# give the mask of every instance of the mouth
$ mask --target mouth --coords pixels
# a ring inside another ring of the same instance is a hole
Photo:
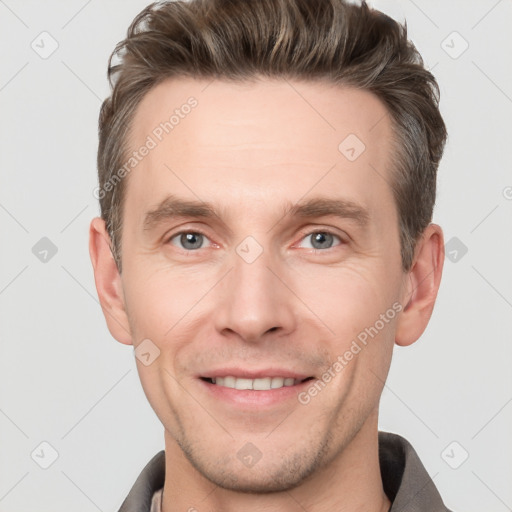
[[[284,367],[270,366],[266,368],[244,368],[237,366],[226,367],[207,370],[197,375],[197,382],[201,384],[202,391],[220,407],[227,406],[226,411],[230,412],[235,408],[240,411],[254,412],[258,414],[271,407],[286,407],[295,402],[297,405],[297,396],[309,386],[316,377],[304,372],[295,371]]]
[[[314,379],[314,377],[298,378],[279,376],[253,378],[239,377],[229,375],[224,376],[208,377],[200,377],[203,381],[213,385],[238,390],[269,391],[275,389],[279,389],[285,387],[292,387]]]

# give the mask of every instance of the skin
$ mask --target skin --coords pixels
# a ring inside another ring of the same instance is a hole
[[[134,117],[130,141],[134,149],[140,147],[154,128],[193,95],[199,104],[141,161],[128,177],[122,237],[122,274],[118,271],[109,249],[109,239],[103,219],[93,218],[90,228],[90,250],[97,290],[110,332],[120,343],[137,346],[148,338],[161,352],[148,367],[136,359],[143,390],[165,429],[166,475],[163,496],[163,512],[191,509],[217,511],[388,511],[390,503],[382,488],[378,456],[378,408],[394,345],[410,345],[420,337],[430,319],[440,282],[444,257],[442,228],[430,223],[417,244],[413,266],[408,273],[402,270],[397,213],[390,186],[391,123],[383,103],[368,92],[320,83],[290,82],[266,79],[249,84],[176,78],[161,83],[144,97]],[[319,379],[363,330],[374,324],[396,302],[404,308],[305,406],[295,399],[264,407],[235,406],[214,398],[196,376],[228,364],[244,368],[284,367]],[[283,215],[284,206],[314,197],[342,198],[358,204],[369,213],[365,228],[352,219],[330,216],[306,219]],[[184,199],[209,201],[218,207],[219,218],[170,218],[145,231],[143,217],[171,193]],[[337,148],[351,132],[364,142],[366,150],[351,163]],[[249,265],[235,250],[247,236],[252,236],[264,251]],[[242,464],[236,453],[249,441],[263,454],[252,468]],[[202,233],[194,250],[176,232]],[[316,230],[335,234],[319,246],[312,235]]]

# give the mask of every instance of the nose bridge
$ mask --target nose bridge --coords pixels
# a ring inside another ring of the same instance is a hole
[[[247,236],[235,249],[232,260],[232,269],[223,285],[222,298],[217,310],[217,327],[220,331],[229,329],[248,341],[258,341],[267,331],[279,329],[286,331],[293,328],[293,295],[280,279],[286,280],[280,275],[282,267],[278,259],[269,248],[252,236]]]

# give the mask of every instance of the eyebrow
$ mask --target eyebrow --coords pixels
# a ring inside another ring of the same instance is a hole
[[[350,200],[321,197],[317,197],[294,204],[288,202],[282,210],[283,218],[288,215],[299,218],[308,219],[327,216],[333,216],[343,219],[350,219],[356,222],[361,228],[368,224],[370,217],[368,210],[360,205]],[[178,218],[195,218],[210,219],[217,218],[222,220],[222,213],[216,209],[213,204],[200,201],[182,199],[170,194],[154,208],[145,214],[143,224],[144,230],[152,230],[162,222]]]

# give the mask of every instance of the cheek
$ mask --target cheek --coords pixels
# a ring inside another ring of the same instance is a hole
[[[126,283],[124,287],[127,310],[131,327],[137,335],[155,339],[156,343],[166,337],[180,320],[186,316],[188,311],[197,303],[203,293],[204,282],[195,281],[189,277],[185,278],[169,268],[151,272],[144,269],[144,263],[142,262],[137,266],[143,271],[137,272],[130,272],[131,268],[126,268]]]
[[[161,421],[178,435],[176,419],[177,413],[173,405],[183,392],[182,387],[178,382],[180,378],[179,360],[190,345],[199,328],[193,320],[194,306],[204,293],[201,289],[197,290],[194,286],[190,286],[190,279],[184,279],[168,269],[164,271],[130,273],[126,267],[126,274],[128,285],[125,289],[126,303],[136,351],[139,344],[141,349],[143,340],[150,340],[151,354],[158,354],[148,366],[142,362],[143,358],[136,358],[137,370],[146,398]]]
[[[342,269],[334,269],[320,280],[320,273],[316,281],[320,285],[310,289],[309,297],[304,302],[312,301],[310,307],[319,317],[318,324],[327,335],[325,341],[329,356],[329,365],[320,379],[327,382],[331,392],[323,394],[318,406],[324,407],[328,410],[336,410],[341,407],[360,411],[354,416],[363,417],[377,403],[390,365],[397,314],[397,283],[392,276],[386,275],[384,267],[372,260],[367,266],[346,266]]]
[[[386,311],[391,308],[397,294],[396,284],[376,261],[370,261],[364,265],[346,265],[342,268],[319,268],[315,272],[309,271],[307,280],[298,280],[296,283],[298,295],[318,319],[334,340],[341,344],[348,343],[366,328],[373,326]],[[386,325],[391,325],[390,321]]]
[[[300,320],[315,323],[318,330],[326,332],[327,339],[337,340],[337,343],[348,343],[363,330],[372,326],[392,305],[398,295],[397,282],[384,264],[372,258],[363,263],[350,263],[337,267],[331,267],[312,264],[288,275],[287,280],[304,306],[299,306],[296,314],[301,316]],[[174,346],[199,320],[204,323],[208,318],[198,318],[215,295],[214,285],[218,279],[218,274],[212,268],[209,276],[204,267],[197,271],[181,272],[167,265],[156,269],[149,268],[140,260],[137,265],[125,266],[125,296],[128,314],[136,344],[145,338],[152,339],[158,345],[162,345],[172,338]]]
[[[392,275],[386,275],[385,266],[373,260],[366,265],[348,265],[343,268],[332,269],[328,276],[320,274],[310,281],[320,284],[314,288],[309,287],[310,295],[304,302],[311,300],[311,308],[319,317],[318,326],[326,333],[325,342],[328,353],[329,367],[325,369],[334,375],[332,389],[338,390],[331,394],[327,393],[322,400],[336,408],[342,403],[349,403],[355,408],[363,397],[367,398],[368,404],[374,404],[380,394],[389,367],[392,351],[397,313],[393,306],[396,302],[397,284]]]

